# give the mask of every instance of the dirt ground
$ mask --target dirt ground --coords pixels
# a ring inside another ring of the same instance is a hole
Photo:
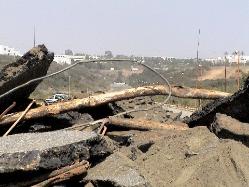
[[[126,131],[107,134],[113,139],[118,136],[124,137],[123,142],[125,137],[129,137],[129,145],[120,147],[116,152],[123,155],[131,160],[131,167],[139,172],[148,182],[152,186],[249,186],[249,157],[245,156],[249,154],[249,149],[241,143],[233,140],[220,140],[205,127],[198,127],[183,131],[149,131],[145,132],[133,131]]]

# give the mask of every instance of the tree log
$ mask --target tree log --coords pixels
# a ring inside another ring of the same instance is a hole
[[[94,107],[112,102],[143,96],[164,95],[168,95],[169,91],[168,87],[163,85],[157,85],[153,86],[146,86],[135,88],[128,89],[120,91],[112,92],[91,96],[81,99],[75,99],[70,101],[58,103],[51,105],[47,106],[43,106],[30,110],[25,116],[23,120],[27,120],[39,118],[46,116],[56,115],[56,114],[68,112],[68,111],[82,109],[80,108]],[[199,89],[182,87],[176,86],[172,86],[172,96],[187,98],[204,99],[213,99],[222,98],[231,94],[217,91]],[[9,124],[15,122],[23,112],[19,112],[17,113],[4,116],[0,122],[0,125]]]
[[[186,130],[188,129],[188,125],[184,123],[180,122],[171,122],[170,124],[166,123],[163,123],[155,121],[140,119],[126,119],[114,117],[109,117],[109,124],[120,127],[124,127],[129,129],[144,130],[160,129],[171,130]]]
[[[222,98],[227,97],[233,95],[231,94],[226,92],[216,91],[215,90],[199,89],[194,88],[179,86],[172,86],[172,96],[173,96],[181,98],[199,99],[208,99],[213,100]],[[168,88],[165,86],[163,86],[165,90],[166,88],[168,92]],[[165,93],[163,95],[168,93],[163,92]],[[164,89],[162,88],[161,88],[162,90]]]

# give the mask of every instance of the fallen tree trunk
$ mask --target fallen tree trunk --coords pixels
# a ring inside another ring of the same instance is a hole
[[[109,124],[119,127],[124,127],[129,129],[144,130],[160,129],[171,130],[186,130],[188,129],[188,125],[184,123],[178,122],[173,122],[169,124],[167,123],[163,123],[155,121],[140,119],[126,119],[113,117],[109,117]]]
[[[243,123],[229,116],[222,114],[218,114],[220,113],[216,114],[214,122],[212,123],[210,127],[211,131],[215,133],[218,137],[226,139],[233,139],[239,141],[243,143],[247,146],[249,147],[249,124],[247,123]]]
[[[216,91],[215,90],[199,89],[187,87],[177,86],[172,86],[172,96],[173,96],[181,98],[199,99],[209,99],[211,100],[218,99],[230,96],[231,94],[226,92]]]
[[[25,116],[23,120],[26,120],[40,118],[46,116],[56,115],[56,114],[68,112],[68,111],[82,109],[80,108],[94,107],[112,102],[143,96],[164,95],[168,95],[169,91],[167,86],[159,85],[154,86],[146,86],[135,88],[127,89],[122,91],[112,92],[96,95],[81,99],[76,99],[69,101],[55,104],[47,106],[42,106],[35,109],[31,109]],[[201,89],[189,88],[178,87],[174,86],[176,87],[172,87],[172,95],[177,97],[207,99],[213,99],[225,97],[229,95],[229,93]],[[9,124],[15,122],[23,112],[18,113],[12,114],[4,116],[0,122],[0,125]]]

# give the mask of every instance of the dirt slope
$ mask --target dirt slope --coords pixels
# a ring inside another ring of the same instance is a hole
[[[217,67],[218,66],[210,68],[210,70],[204,72],[203,75],[204,76],[199,77],[199,80],[210,80],[223,79],[224,77],[224,68],[223,66]],[[227,67],[227,78],[236,78],[237,74],[236,71],[237,73],[237,67],[235,66],[231,66],[233,67]],[[241,64],[240,68],[242,72],[247,73],[249,72],[249,66],[242,66]]]
[[[130,134],[131,144],[127,147],[122,147],[118,152],[133,160],[133,164],[132,168],[137,170],[149,183],[152,186],[249,186],[249,157],[244,155],[249,155],[249,149],[239,142],[231,140],[220,140],[205,127],[198,127],[185,131],[163,131],[139,132],[135,131],[131,132],[125,132]],[[149,149],[143,152],[138,148],[149,142],[153,144]],[[123,132],[119,132],[125,137]]]

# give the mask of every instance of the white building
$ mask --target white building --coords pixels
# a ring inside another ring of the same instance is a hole
[[[22,54],[18,51],[13,48],[11,48],[9,47],[4,45],[0,45],[0,55],[4,55],[15,56],[22,56]]]
[[[54,57],[54,61],[58,63],[59,64],[70,64],[74,61],[78,61],[85,60],[86,58],[86,56],[80,56],[64,55],[55,55]]]
[[[241,56],[237,57],[239,56],[237,55],[229,55],[225,57],[227,58],[229,63],[237,63],[238,62],[238,58],[240,58],[239,59],[240,63],[244,64],[249,62],[249,56]]]
[[[242,64],[249,63],[249,56],[239,56],[238,58],[238,55],[227,55],[226,57],[227,61],[231,64],[236,63],[238,63],[238,59],[239,57],[239,62]],[[225,61],[225,57],[218,57],[216,58],[209,58],[205,59],[205,60],[210,62],[214,64],[224,63]]]

